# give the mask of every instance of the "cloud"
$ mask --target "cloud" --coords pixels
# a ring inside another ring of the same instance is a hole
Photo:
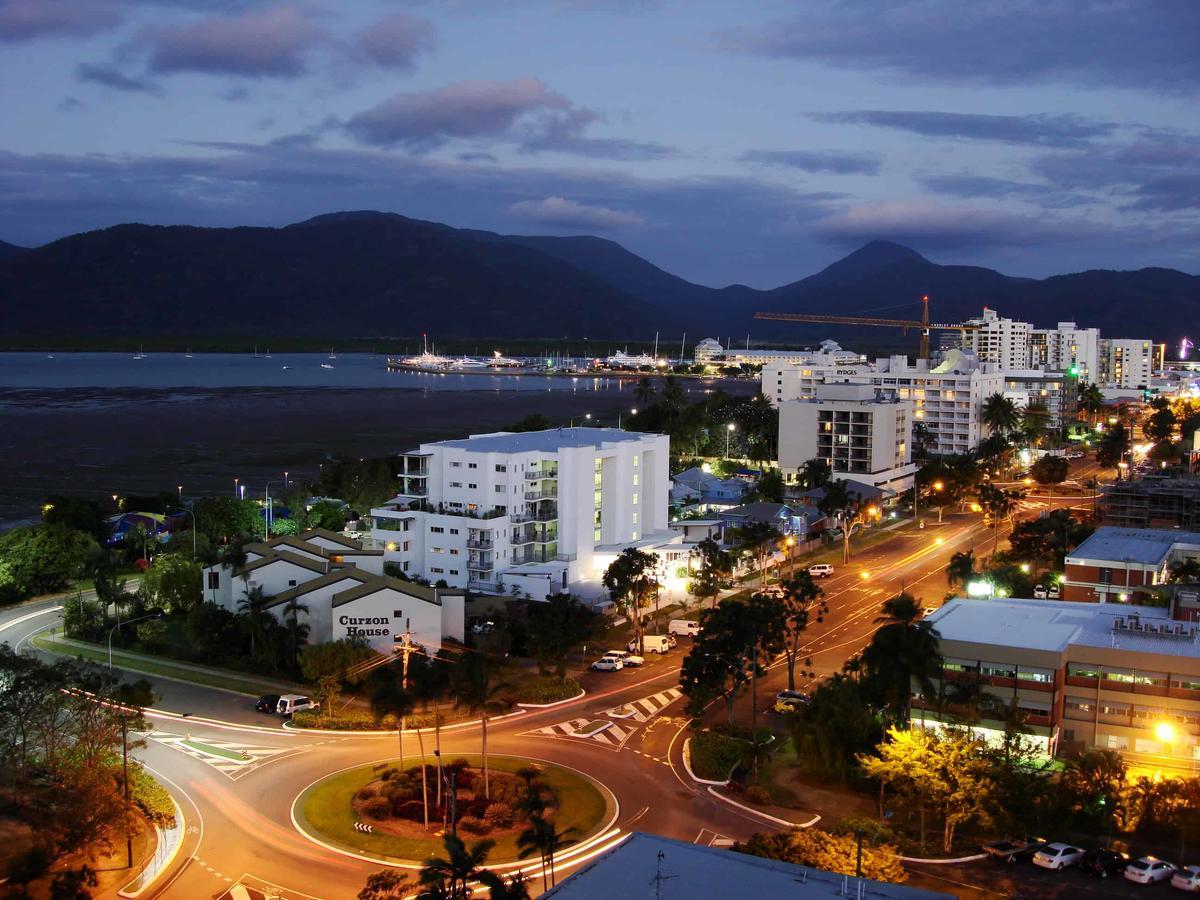
[[[1026,216],[1007,212],[965,207],[947,207],[924,201],[911,202],[874,203],[851,206],[816,223],[812,233],[831,242],[854,244],[874,239],[884,239],[931,249],[1031,247],[1052,243],[1063,243],[1092,240],[1109,233],[1110,229],[1083,221],[1061,221],[1048,219],[1044,216]]]
[[[808,61],[856,70],[878,69],[930,81],[1004,85],[1051,82],[1111,86],[1186,94],[1195,93],[1200,85],[1200,59],[1195,38],[1200,32],[1200,4],[1185,0],[1167,0],[1149,5],[1133,0],[1053,0],[1007,0],[1003,2],[964,2],[960,0],[917,0],[871,5],[869,14],[857,0],[814,0],[805,4],[803,16],[723,33],[719,40],[727,48],[743,52]]]
[[[345,127],[364,144],[380,146],[404,145],[413,148],[429,148],[452,138],[465,138],[501,134],[509,131],[521,117],[540,111],[570,109],[570,104],[565,97],[549,90],[536,78],[526,77],[507,82],[481,81],[463,81],[431,91],[402,93],[350,118]]]
[[[403,13],[397,13],[379,20],[365,29],[358,35],[355,45],[364,56],[381,67],[404,71],[414,70],[416,57],[421,53],[430,51],[435,46],[435,33],[431,24],[419,18]]]
[[[511,205],[508,211],[525,220],[537,224],[559,228],[593,230],[608,230],[644,225],[644,219],[635,213],[617,210],[602,206],[583,204],[553,195],[537,201],[521,201]]]
[[[1032,170],[1057,188],[1104,194],[1116,199],[1123,211],[1170,212],[1200,209],[1200,137],[1177,132],[1149,132],[1142,137],[1128,144],[1115,144],[1082,152],[1044,154],[1031,163]]]
[[[766,150],[748,150],[739,157],[740,161],[796,168],[807,172],[835,174],[878,174],[881,167],[881,157],[876,154],[833,151]]]
[[[86,110],[86,105],[76,98],[72,96],[66,96],[56,105],[60,113],[69,113]]]
[[[1087,146],[1091,140],[1111,135],[1118,127],[1113,123],[1090,121],[1074,115],[1035,114],[1012,116],[925,111],[856,110],[850,111],[811,113],[810,117],[821,122],[839,124],[858,124],[904,131],[930,137],[939,137],[1065,148]]]
[[[121,8],[115,0],[0,0],[0,42],[16,43],[51,37],[84,37],[112,29],[121,22]]]
[[[116,90],[126,92],[142,92],[156,95],[160,93],[160,89],[152,83],[146,80],[127,75],[119,70],[115,65],[104,63],[80,63],[76,69],[76,77],[81,81],[95,83]]]
[[[314,24],[307,8],[297,5],[284,5],[232,15],[213,17],[181,26],[163,26],[144,29],[135,43],[147,48],[150,55],[149,68],[156,73],[194,72],[239,75],[249,77],[292,77],[306,72],[306,55],[326,37]]]

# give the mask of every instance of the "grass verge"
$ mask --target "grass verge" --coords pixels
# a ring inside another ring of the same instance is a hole
[[[297,811],[310,830],[320,837],[365,853],[418,862],[443,852],[442,839],[431,834],[428,839],[414,839],[385,834],[364,834],[353,829],[357,818],[351,806],[351,800],[356,790],[379,777],[375,766],[368,765],[334,775],[309,788],[298,800]],[[558,798],[557,828],[575,828],[576,840],[582,841],[592,834],[603,822],[607,806],[604,796],[590,781],[575,773],[552,764],[536,763],[545,770],[542,777]],[[515,833],[498,837],[488,860],[493,863],[515,860],[518,854]],[[489,755],[489,769],[513,772],[530,764],[527,760]],[[419,758],[415,755],[404,759],[406,768],[419,764]],[[481,764],[478,755],[465,757],[473,767]],[[464,833],[463,837],[470,845],[473,837]],[[436,760],[428,755],[424,762],[432,764]],[[388,765],[399,765],[394,759]]]
[[[728,778],[732,769],[741,761],[747,747],[746,741],[737,738],[708,731],[701,731],[691,737],[689,748],[691,770],[697,777],[705,780],[722,781]]]
[[[125,670],[153,676],[159,676],[209,687],[213,687],[253,696],[280,692],[280,687],[277,683],[263,682],[237,674],[195,669],[113,649],[112,659],[115,665]],[[81,658],[106,665],[108,660],[108,649],[79,642],[64,642],[45,631],[32,637],[32,643],[37,649],[53,654]]]

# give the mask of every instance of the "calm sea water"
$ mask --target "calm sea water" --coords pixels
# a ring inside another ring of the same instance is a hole
[[[141,359],[130,353],[56,353],[0,352],[0,388],[23,389],[120,388],[230,388],[247,387],[270,388],[435,388],[439,390],[518,390],[577,389],[582,385],[615,383],[614,379],[562,376],[551,377],[478,374],[430,374],[387,371],[385,356],[365,353],[329,354],[308,353],[263,355],[223,354],[146,353]]]

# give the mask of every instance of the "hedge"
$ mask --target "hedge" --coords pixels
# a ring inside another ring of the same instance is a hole
[[[692,736],[689,747],[691,769],[698,778],[722,782],[728,778],[732,769],[741,761],[747,746],[746,742],[740,739],[708,731],[702,731]]]
[[[339,712],[335,717],[326,716],[319,710],[304,710],[293,714],[292,723],[297,727],[339,731],[381,731],[394,730],[396,726],[395,718],[389,715],[379,722],[369,712],[351,709]],[[405,725],[407,729],[424,728],[432,728],[434,724],[434,713],[427,713],[408,715]],[[443,727],[451,721],[443,710],[441,717]]]
[[[530,682],[520,687],[517,696],[517,701],[524,703],[551,703],[572,698],[578,695],[582,689],[578,681],[572,678],[566,678],[560,679],[553,676],[546,676]]]
[[[152,824],[168,828],[175,825],[175,804],[169,792],[139,765],[131,769],[130,789],[132,799]]]

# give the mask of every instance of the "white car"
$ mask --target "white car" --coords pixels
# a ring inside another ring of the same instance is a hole
[[[1176,888],[1181,890],[1195,892],[1200,892],[1200,866],[1196,865],[1191,865],[1178,868],[1173,875],[1171,879],[1171,885]]]
[[[1047,599],[1060,599],[1061,595],[1061,590],[1059,585],[1052,585],[1047,590]]]
[[[644,658],[626,651],[618,650],[610,650],[605,654],[604,658],[609,658],[619,660],[624,667],[637,667],[643,665]]]
[[[1136,883],[1149,884],[1166,880],[1172,877],[1176,871],[1176,866],[1168,862],[1148,856],[1129,864],[1124,871],[1124,877],[1128,880]]]
[[[827,578],[832,576],[834,572],[834,567],[830,564],[815,564],[807,569],[809,575],[814,578]]]
[[[1059,842],[1055,842],[1047,845],[1033,855],[1034,864],[1044,868],[1059,870],[1078,864],[1083,858],[1085,851],[1073,845]]]
[[[285,715],[291,715],[297,712],[305,710],[318,708],[319,704],[315,701],[305,696],[294,694],[286,694],[280,696],[275,710],[278,714]]]
[[[619,671],[623,668],[624,664],[622,660],[615,657],[605,656],[591,664],[590,668],[595,671],[607,671],[614,672]]]
[[[1035,599],[1046,599],[1048,594],[1047,588],[1045,586],[1038,584],[1033,591],[1033,595]]]

